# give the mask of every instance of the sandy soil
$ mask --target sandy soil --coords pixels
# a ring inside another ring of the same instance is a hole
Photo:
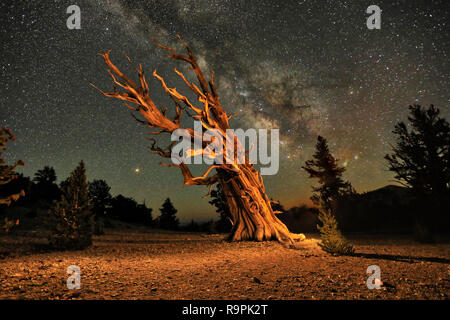
[[[325,253],[317,246],[317,235],[311,235],[295,249],[288,249],[275,242],[263,243],[250,242],[230,243],[224,241],[222,235],[208,235],[185,233],[166,233],[142,229],[138,231],[107,231],[106,235],[95,237],[93,247],[82,251],[66,252],[47,252],[42,240],[32,237],[14,236],[0,237],[0,299],[449,299],[450,287],[450,244],[428,245],[413,243],[409,238],[377,236],[350,238],[360,256],[348,257],[335,257]],[[381,269],[382,289],[369,290],[366,285],[367,277],[366,270],[369,265],[378,265]],[[81,290],[70,290],[66,288],[67,268],[72,264],[81,268]]]

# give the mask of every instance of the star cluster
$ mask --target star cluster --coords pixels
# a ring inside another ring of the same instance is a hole
[[[199,187],[181,188],[182,178],[178,170],[159,167],[160,158],[148,152],[147,129],[135,121],[120,103],[103,96],[90,86],[91,81],[104,90],[112,87],[103,62],[97,54],[112,49],[112,60],[132,76],[134,69],[127,64],[122,51],[143,65],[149,76],[154,68],[172,85],[187,93],[172,67],[184,68],[164,55],[151,40],[152,36],[179,49],[175,35],[180,34],[192,47],[204,69],[214,72],[222,103],[230,113],[239,113],[231,122],[233,128],[280,128],[281,136],[280,170],[277,175],[264,177],[268,194],[288,207],[309,199],[311,182],[300,166],[313,154],[315,141],[319,134],[327,138],[334,153],[347,170],[345,176],[360,193],[391,183],[392,177],[383,158],[394,141],[391,131],[397,121],[406,119],[409,104],[436,104],[447,118],[450,114],[449,75],[449,8],[445,1],[416,2],[412,1],[297,1],[155,0],[149,1],[85,0],[81,1],[1,2],[0,7],[2,14],[0,72],[2,77],[0,108],[1,122],[15,133],[17,141],[10,146],[6,155],[11,160],[21,158],[27,163],[22,172],[29,176],[45,165],[55,166],[60,181],[83,159],[87,166],[89,179],[100,178],[110,183],[114,194],[122,193],[147,203],[156,210],[168,195],[178,208],[181,220],[216,217],[206,199],[200,199],[206,190]],[[366,7],[375,3],[382,9],[381,30],[368,30]],[[81,8],[81,30],[68,30],[66,7],[75,3]],[[152,97],[161,105],[171,105],[155,80],[150,79]]]

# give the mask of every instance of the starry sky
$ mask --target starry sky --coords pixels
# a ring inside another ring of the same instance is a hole
[[[202,196],[207,192],[207,187],[193,186],[182,187],[183,179],[177,168],[161,168],[159,156],[149,154],[148,129],[135,121],[120,101],[104,97],[88,84],[95,83],[99,88],[110,90],[112,85],[103,61],[97,54],[112,49],[111,59],[130,76],[136,74],[121,52],[126,53],[146,69],[153,99],[160,105],[173,106],[151,73],[155,68],[171,87],[176,87],[186,95],[190,94],[173,71],[174,66],[186,72],[185,66],[168,58],[150,39],[155,36],[161,43],[180,48],[175,35],[180,34],[190,45],[207,74],[213,69],[222,104],[229,113],[239,112],[230,122],[232,128],[279,128],[281,141],[279,174],[263,177],[269,196],[289,207],[308,201],[311,184],[301,167],[312,154],[318,134],[326,137],[333,153],[347,169],[345,176],[360,193],[392,183],[393,175],[388,172],[383,158],[394,141],[391,131],[397,121],[406,119],[409,104],[437,105],[447,119],[450,115],[449,66],[448,50],[450,46],[449,7],[447,1],[300,1],[165,0],[127,1],[112,0],[50,1],[1,1],[0,110],[1,125],[10,128],[16,136],[16,143],[10,143],[6,154],[7,160],[23,159],[26,165],[18,171],[30,176],[45,165],[53,166],[61,182],[82,158],[86,162],[88,180],[104,179],[111,185],[113,195],[121,193],[158,209],[166,197],[171,197],[182,221],[216,218],[214,210]],[[81,30],[68,30],[66,8],[74,3],[81,8]],[[382,9],[380,30],[368,30],[366,8],[374,3]],[[199,174],[204,169],[200,166],[192,171]]]

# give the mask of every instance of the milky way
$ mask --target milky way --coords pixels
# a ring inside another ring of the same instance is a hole
[[[206,199],[201,199],[207,190],[201,187],[181,187],[184,179],[176,169],[159,167],[160,157],[148,153],[147,129],[135,121],[118,101],[106,98],[88,85],[91,81],[104,90],[113,87],[103,62],[97,54],[112,49],[111,59],[131,76],[134,71],[123,56],[122,51],[143,65],[149,76],[154,68],[170,84],[189,94],[172,68],[186,68],[168,58],[151,42],[152,37],[178,48],[177,33],[190,44],[208,74],[213,69],[223,106],[231,113],[238,112],[231,122],[233,128],[281,128],[281,169],[277,175],[264,177],[269,196],[280,200],[287,207],[306,201],[310,195],[311,182],[299,167],[312,155],[317,134],[326,137],[333,152],[347,168],[346,176],[360,193],[392,183],[392,177],[383,158],[394,141],[391,131],[397,121],[406,119],[408,105],[416,103],[425,105],[436,104],[447,119],[450,115],[448,50],[450,46],[448,18],[449,8],[445,1],[215,1],[206,0],[186,1],[86,1],[1,2],[0,7],[2,16],[1,93],[0,120],[15,133],[17,140],[6,152],[8,159],[23,159],[27,165],[20,172],[30,176],[45,165],[54,166],[61,182],[82,158],[87,166],[89,179],[105,179],[111,186],[114,194],[123,193],[158,209],[166,196],[170,196],[179,210],[181,220],[216,217]],[[382,9],[381,30],[369,30],[366,25],[366,7],[375,3]],[[66,7],[75,3],[81,8],[81,30],[68,30]],[[161,105],[171,106],[156,80],[150,79],[152,98]]]

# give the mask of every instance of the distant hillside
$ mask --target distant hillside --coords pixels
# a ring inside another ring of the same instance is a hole
[[[277,217],[288,227],[291,232],[298,233],[317,232],[316,226],[318,222],[317,216],[319,211],[315,208],[311,208],[304,205],[303,206],[290,208],[290,209],[283,213],[277,214]]]
[[[411,212],[413,197],[410,188],[393,185],[388,185],[384,187],[357,195],[355,197],[343,200],[338,205],[336,211],[337,218],[341,226],[344,231],[361,231],[384,232],[393,232],[395,233],[410,230],[413,224],[414,218]]]
[[[393,185],[388,185],[381,188],[363,193],[347,199],[340,201],[336,209],[336,215],[340,226],[343,231],[360,232],[358,231],[371,232],[380,232],[399,233],[408,232],[411,228],[413,224],[413,217],[411,208],[413,199],[410,189],[404,187]],[[305,205],[298,207],[294,207],[283,213],[277,215],[288,227],[293,232],[317,232],[318,218],[317,220],[318,210],[315,208],[311,208]]]
[[[405,187],[394,185],[388,185],[377,189],[360,194],[360,199],[370,200],[374,201],[381,200],[385,202],[385,203],[389,203],[393,204],[398,203],[406,204],[411,202],[413,198],[410,189]]]

